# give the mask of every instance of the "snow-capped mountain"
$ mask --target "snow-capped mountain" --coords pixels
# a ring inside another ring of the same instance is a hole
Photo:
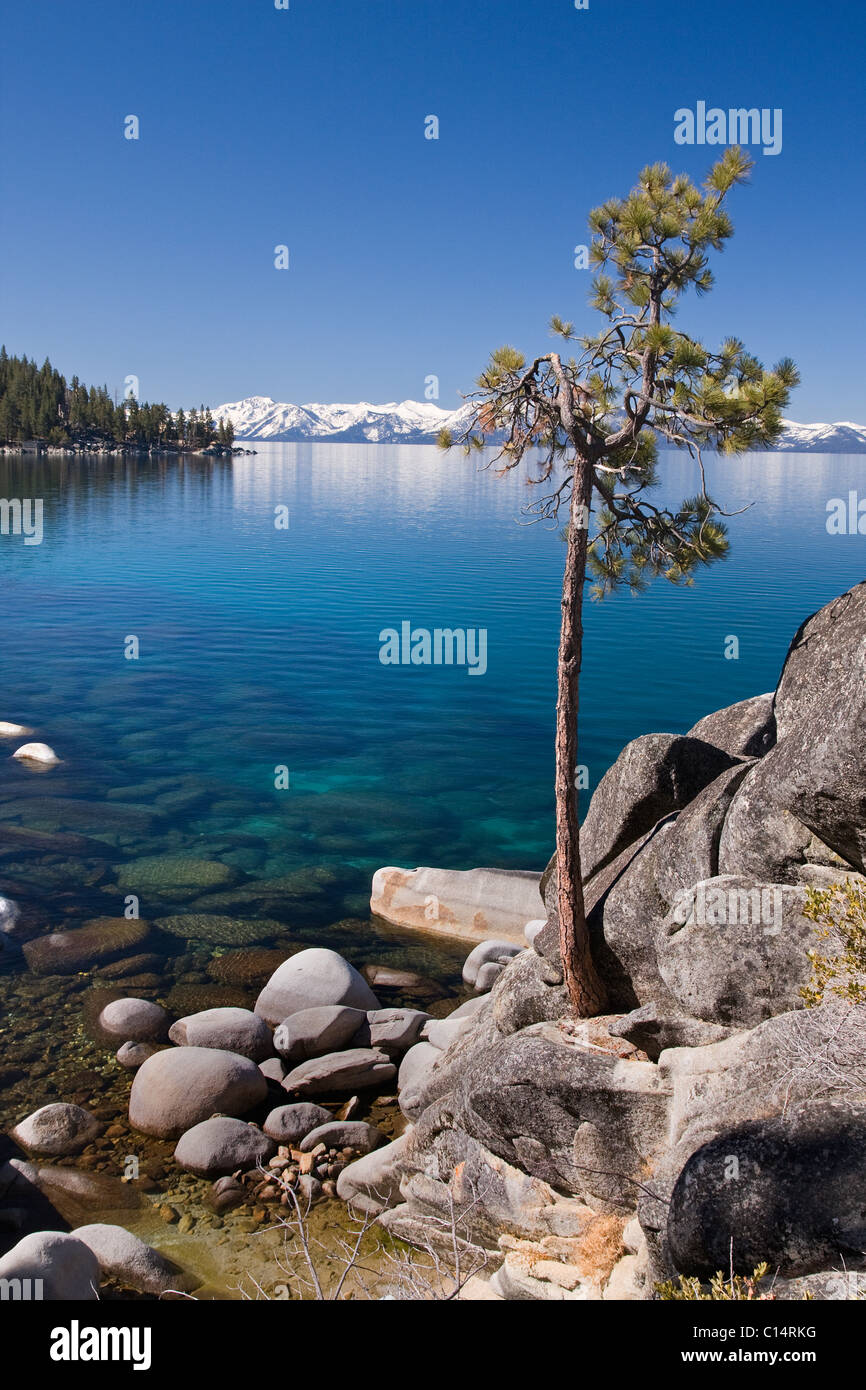
[[[427,443],[434,442],[440,430],[446,425],[456,429],[470,415],[471,407],[465,406],[457,411],[448,411],[428,402],[408,401],[378,405],[368,403],[327,405],[315,403],[297,405],[276,403],[270,397],[253,396],[238,402],[221,405],[212,411],[215,420],[222,418],[232,420],[237,441],[294,442],[308,440],[328,440],[336,442]]]
[[[430,402],[407,401],[377,405],[364,402],[356,404],[280,404],[268,397],[254,396],[237,402],[224,404],[211,411],[215,420],[231,419],[237,441],[298,442],[308,440],[329,440],[334,442],[433,443],[443,426],[458,432],[471,415],[472,406],[468,404],[455,411],[446,410]],[[866,427],[849,422],[804,424],[786,420],[784,432],[776,446],[776,450],[830,453],[866,453]]]
[[[857,453],[866,452],[866,427],[849,422],[803,424],[784,420],[785,431],[775,449],[807,452],[838,453]]]

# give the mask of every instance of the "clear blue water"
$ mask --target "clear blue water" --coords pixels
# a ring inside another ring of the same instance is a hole
[[[501,480],[435,448],[335,445],[261,446],[253,458],[174,461],[0,459],[0,496],[45,498],[44,542],[27,548],[19,537],[0,536],[0,718],[31,724],[65,761],[43,776],[0,762],[0,820],[44,829],[81,831],[113,846],[115,856],[98,882],[61,884],[62,857],[4,852],[0,881],[60,886],[48,916],[116,911],[116,864],[145,855],[184,853],[231,863],[243,887],[296,874],[283,901],[248,909],[324,941],[333,922],[364,915],[371,873],[381,864],[542,868],[552,839],[552,741],[562,544],[555,531],[526,523],[527,488],[516,476]],[[684,591],[659,583],[638,600],[625,596],[588,608],[580,754],[593,787],[627,740],[650,730],[683,731],[709,710],[773,687],[790,639],[803,617],[865,575],[866,537],[827,535],[826,501],[859,486],[863,458],[783,454],[709,463],[711,488],[732,508],[755,504],[730,522],[733,555]],[[470,677],[464,667],[387,667],[379,661],[379,632],[407,620],[415,626],[487,629],[487,674]],[[662,494],[676,500],[696,487],[689,462],[670,455]],[[159,910],[228,910],[167,894]],[[113,809],[131,805],[155,815],[152,825]],[[124,660],[124,639],[139,637],[140,660]],[[289,507],[289,530],[274,528],[274,507]],[[275,790],[274,769],[289,768],[289,790]],[[739,638],[739,659],[724,657],[729,636]]]

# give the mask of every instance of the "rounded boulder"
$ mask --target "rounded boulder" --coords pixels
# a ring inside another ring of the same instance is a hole
[[[260,993],[254,1011],[268,1023],[275,1026],[299,1011],[325,1005],[344,1005],[364,1011],[379,1009],[379,1002],[362,975],[347,961],[335,951],[325,948],[309,948],[296,954],[279,966]]]
[[[214,1178],[231,1174],[240,1169],[250,1169],[268,1161],[276,1152],[276,1143],[257,1128],[238,1119],[218,1116],[197,1124],[183,1134],[175,1148],[174,1159],[181,1167],[202,1177]]]
[[[80,1106],[65,1102],[59,1102],[42,1107],[20,1122],[10,1133],[14,1141],[34,1155],[49,1157],[59,1157],[73,1154],[78,1152],[97,1137],[101,1131],[101,1125],[91,1114]]]
[[[332,1121],[333,1115],[325,1108],[312,1103],[301,1102],[278,1107],[270,1112],[263,1125],[264,1133],[273,1139],[279,1144],[293,1146],[299,1144],[311,1131]]]
[[[243,1116],[264,1100],[267,1094],[267,1081],[253,1061],[238,1054],[217,1049],[188,1046],[158,1052],[144,1062],[137,1072],[132,1085],[129,1103],[129,1119],[132,1127],[157,1138],[177,1138],[187,1130],[217,1113],[237,1117]]]
[[[288,1062],[297,1063],[344,1048],[349,1044],[367,1020],[367,1012],[345,1005],[326,1005],[299,1011],[291,1015],[276,1029],[273,1040],[277,1053]]]
[[[92,1301],[98,1298],[100,1267],[96,1256],[84,1242],[74,1236],[54,1231],[29,1233],[0,1259],[0,1280],[13,1280],[30,1281],[31,1296],[49,1301]],[[38,1294],[34,1291],[35,1281],[39,1281]]]

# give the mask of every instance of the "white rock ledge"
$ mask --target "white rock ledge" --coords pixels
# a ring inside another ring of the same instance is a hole
[[[538,919],[543,911],[540,895],[540,874],[527,871],[482,868],[460,871],[421,867],[411,870],[390,866],[377,870],[372,880],[371,909],[373,914],[396,926],[477,942],[496,937],[520,946],[526,946],[524,930],[527,920]]]

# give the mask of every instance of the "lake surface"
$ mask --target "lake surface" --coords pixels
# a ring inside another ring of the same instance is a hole
[[[5,847],[0,858],[0,889],[37,892],[46,923],[122,912],[125,865],[143,858],[185,856],[229,865],[230,882],[177,888],[148,869],[140,886],[142,916],[210,912],[244,918],[237,945],[288,935],[341,948],[355,960],[400,956],[453,975],[460,953],[363,928],[371,873],[382,864],[543,868],[552,845],[552,749],[562,541],[520,513],[531,495],[517,476],[499,480],[459,455],[443,456],[434,447],[260,444],[257,455],[230,460],[0,459],[0,497],[44,498],[44,540],[28,547],[20,536],[0,536],[0,717],[30,725],[65,761],[43,775],[0,761],[0,823],[88,835],[102,845],[83,855]],[[686,590],[659,583],[638,600],[625,595],[588,608],[580,752],[593,788],[626,741],[648,731],[685,732],[703,713],[774,687],[790,639],[803,618],[865,575],[866,537],[827,534],[827,501],[859,486],[863,457],[767,454],[710,463],[710,487],[730,508],[755,505],[730,521],[732,555]],[[383,665],[379,658],[381,630],[414,627],[487,630],[486,672],[472,676],[465,666]],[[696,489],[689,461],[667,455],[663,496],[675,501]],[[276,529],[275,508],[288,508],[289,529]],[[125,659],[129,637],[138,638],[139,658]],[[287,768],[288,788],[274,786],[277,768]]]

